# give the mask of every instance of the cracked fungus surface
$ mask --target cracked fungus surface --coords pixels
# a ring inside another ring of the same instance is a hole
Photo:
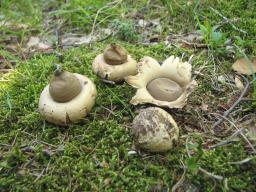
[[[137,146],[143,149],[154,152],[165,151],[172,148],[174,141],[178,139],[179,130],[176,124],[171,115],[162,109],[154,107],[141,110],[139,114],[135,118],[133,122],[132,131],[133,136],[134,134],[135,141]]]

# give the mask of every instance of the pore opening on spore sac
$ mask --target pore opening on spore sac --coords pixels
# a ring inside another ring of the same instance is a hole
[[[108,45],[104,51],[104,52],[103,56],[106,63],[110,65],[118,65],[122,64],[126,62],[128,57],[128,54],[125,48],[119,45],[115,44],[111,44],[109,45]]]
[[[182,87],[179,84],[172,80],[167,78],[158,78],[149,82],[146,87],[149,93],[153,98],[161,101],[165,101],[169,102],[174,101],[180,97],[183,91]]]
[[[81,92],[82,88],[82,87],[77,77],[73,74],[69,72],[64,71],[57,75],[54,75],[50,83],[49,90],[51,96],[55,101],[60,102],[67,102],[73,99],[74,98]]]

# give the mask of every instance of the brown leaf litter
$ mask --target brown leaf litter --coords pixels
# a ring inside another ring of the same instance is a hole
[[[192,31],[192,32],[180,34],[171,34],[171,35],[167,37],[165,43],[168,44],[176,44],[182,47],[193,48],[207,48],[207,44],[204,44],[203,41],[203,36],[201,32],[199,31]]]
[[[247,75],[251,75],[255,73],[256,73],[256,57],[253,57],[251,60],[251,61],[246,58],[241,58],[236,61],[232,66],[232,69],[237,72],[241,74]]]

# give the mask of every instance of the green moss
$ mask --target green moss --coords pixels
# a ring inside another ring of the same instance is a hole
[[[92,45],[73,49],[63,52],[64,58],[63,68],[69,71],[84,74],[94,81],[97,87],[98,95],[95,106],[87,117],[80,122],[67,128],[56,126],[44,121],[40,116],[37,110],[39,97],[42,90],[47,84],[58,60],[55,55],[36,55],[27,61],[22,61],[7,51],[0,49],[0,54],[7,59],[18,61],[16,70],[9,74],[0,76],[8,81],[0,81],[0,191],[149,191],[160,187],[162,191],[170,191],[172,187],[180,178],[183,172],[182,161],[187,167],[192,166],[186,172],[186,181],[194,185],[201,191],[255,191],[256,179],[255,175],[256,159],[241,165],[233,165],[228,162],[240,161],[251,156],[246,152],[245,143],[240,141],[227,146],[211,150],[206,146],[197,149],[201,155],[193,154],[194,161],[189,160],[185,146],[187,130],[183,129],[188,121],[183,113],[186,109],[178,111],[170,111],[181,127],[182,138],[174,149],[164,154],[152,154],[147,156],[133,155],[129,156],[128,151],[134,149],[129,127],[136,112],[136,108],[129,103],[136,90],[124,83],[113,86],[104,84],[92,71],[91,64],[96,55],[102,51],[108,42],[117,42],[123,44],[134,58],[138,60],[146,54],[162,61],[171,55],[179,56],[186,60],[193,54],[193,68],[199,69],[204,65],[202,75],[196,76],[199,86],[189,99],[189,106],[194,113],[198,113],[198,109],[201,104],[214,102],[217,96],[226,97],[226,92],[218,95],[213,93],[212,82],[219,74],[229,73],[234,59],[222,52],[212,59],[211,51],[203,51],[196,49],[189,49],[172,46],[167,47],[162,43],[148,46],[124,42],[111,38],[101,43],[96,43]],[[115,19],[125,23],[133,19],[131,15],[137,12],[142,13],[146,21],[160,18],[163,29],[161,36],[166,36],[171,33],[188,32],[199,29],[199,22],[208,22],[211,27],[223,22],[223,18],[214,13],[209,6],[217,10],[230,19],[241,18],[235,24],[238,28],[247,31],[247,35],[236,30],[228,23],[220,27],[217,32],[223,33],[224,37],[232,40],[249,55],[255,55],[255,2],[242,0],[226,1],[184,1],[164,1],[166,7],[161,7],[160,1],[150,1],[144,0],[135,4],[131,1],[123,1],[119,6],[102,12],[97,19],[98,27],[105,27]],[[13,0],[1,2],[1,11],[8,20],[31,25],[29,30],[25,29],[17,31],[2,27],[1,39],[15,35],[23,42],[37,30],[44,34],[42,22],[45,14],[52,18],[56,16],[61,20],[65,21],[66,31],[72,31],[74,27],[79,27],[83,33],[91,31],[96,12],[110,1],[85,1],[77,0],[66,3],[58,1],[22,1]],[[198,166],[214,174],[223,176],[226,182],[216,180],[198,171]],[[124,34],[129,37],[129,31],[123,30]],[[235,57],[240,56],[240,52],[236,52]],[[203,142],[210,141],[202,137]],[[112,109],[112,113],[105,109]],[[198,135],[192,138],[199,139]]]
[[[159,185],[164,189],[170,189],[178,180],[182,172],[182,167],[180,160],[185,161],[187,157],[185,149],[181,143],[171,151],[165,154],[157,155],[157,154],[144,158],[137,155],[128,157],[128,151],[132,149],[133,141],[126,127],[130,124],[135,108],[128,103],[135,91],[125,83],[114,86],[104,84],[92,73],[91,64],[94,57],[103,50],[106,44],[96,44],[93,46],[70,50],[64,53],[64,61],[63,68],[70,71],[85,74],[96,82],[98,93],[97,102],[90,114],[82,122],[72,125],[68,128],[58,127],[42,120],[37,110],[39,96],[44,86],[48,83],[49,77],[54,70],[54,63],[58,62],[56,57],[39,55],[28,61],[19,63],[16,71],[8,75],[8,81],[1,83],[0,114],[0,120],[1,144],[9,144],[2,147],[0,187],[5,190],[22,191],[45,190],[52,191],[61,190],[65,191],[76,190],[98,191],[107,190],[111,191],[118,189],[125,191],[147,191]],[[242,190],[253,189],[253,185],[255,161],[251,161],[247,165],[237,166],[228,165],[229,161],[241,160],[247,156],[241,144],[235,144],[231,146],[210,151],[204,150],[203,155],[197,162],[206,170],[223,176],[228,179],[228,186],[234,190]],[[187,58],[192,51],[165,47],[161,45],[147,47],[124,44],[131,54],[137,59],[144,55],[151,55],[162,61],[170,54],[181,55],[184,51]],[[220,190],[224,189],[224,183],[220,183],[213,188],[215,181],[203,174],[195,175],[189,172],[186,177],[195,185],[206,191],[213,189]],[[23,150],[26,146],[34,146],[34,150],[28,153]],[[110,115],[106,108],[110,108],[115,107],[113,111],[114,115]],[[205,56],[200,56],[198,60],[198,65]],[[40,173],[44,173],[39,178]]]

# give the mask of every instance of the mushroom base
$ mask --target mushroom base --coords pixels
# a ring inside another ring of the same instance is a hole
[[[46,86],[41,94],[39,101],[39,111],[42,117],[48,121],[55,124],[60,125],[66,126],[72,122],[76,122],[84,118],[94,105],[96,96],[97,94],[96,88],[92,81],[86,77],[82,75],[74,73],[74,75],[78,78],[82,88],[80,93],[74,98],[68,102],[62,103],[54,101],[50,94],[49,89],[49,85]]]
[[[93,62],[93,69],[94,73],[95,73],[103,79],[109,80],[111,81],[118,82],[123,81],[125,77],[131,75],[135,75],[137,72],[137,62],[129,55],[128,54],[127,60],[128,61],[124,63],[119,65],[111,65],[107,63],[106,62],[104,58],[103,54],[101,54],[97,56]]]

